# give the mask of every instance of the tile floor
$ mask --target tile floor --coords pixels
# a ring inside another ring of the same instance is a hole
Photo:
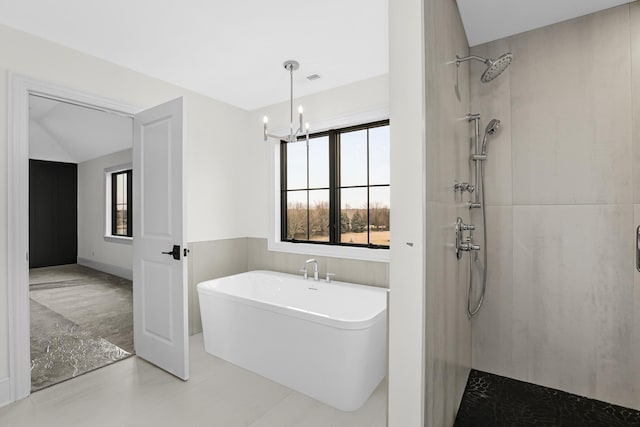
[[[130,358],[34,393],[29,397],[0,409],[0,426],[24,427],[49,426],[73,427],[80,426],[160,426],[259,427],[386,427],[387,386],[384,380],[360,410],[348,413],[339,411],[276,383],[212,356],[204,351],[202,334],[190,337],[191,380],[183,382],[137,357]]]
[[[561,391],[472,369],[454,426],[459,427],[478,427],[482,426],[501,427],[523,427],[527,426],[548,427],[627,427],[640,426],[640,411],[627,408]]]

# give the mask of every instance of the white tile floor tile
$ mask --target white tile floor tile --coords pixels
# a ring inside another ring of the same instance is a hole
[[[53,426],[69,427],[80,426],[197,426],[224,427],[382,427],[386,426],[386,380],[382,383],[359,411],[348,413],[339,411],[276,383],[205,353],[201,334],[191,337],[191,380],[183,382],[136,357],[131,358],[35,393],[23,400],[0,409],[0,426],[20,427]]]

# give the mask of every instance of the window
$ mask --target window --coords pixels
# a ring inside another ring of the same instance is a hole
[[[111,236],[122,237],[132,237],[132,211],[131,207],[132,185],[132,169],[115,171],[107,174],[107,179],[110,180],[110,185],[106,186],[110,189],[110,215],[107,215],[109,224],[107,226]]]
[[[280,142],[281,241],[299,242],[375,248],[389,248],[390,216],[389,153],[390,149],[389,120],[310,135],[308,146],[304,141],[293,143]]]

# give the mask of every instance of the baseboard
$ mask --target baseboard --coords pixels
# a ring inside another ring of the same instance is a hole
[[[130,280],[133,280],[133,274],[132,270],[117,266],[96,261],[85,258],[79,257],[77,259],[77,264],[87,267],[110,274]]]
[[[2,407],[12,403],[11,394],[11,385],[10,380],[7,376],[7,378],[0,379],[0,407]]]

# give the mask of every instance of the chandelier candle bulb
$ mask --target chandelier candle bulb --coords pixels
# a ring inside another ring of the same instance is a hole
[[[303,128],[303,108],[301,104],[298,109],[299,117],[299,132],[301,132]]]
[[[268,139],[268,129],[267,131],[268,117],[266,116],[263,117],[264,136],[264,138],[265,143]]]

